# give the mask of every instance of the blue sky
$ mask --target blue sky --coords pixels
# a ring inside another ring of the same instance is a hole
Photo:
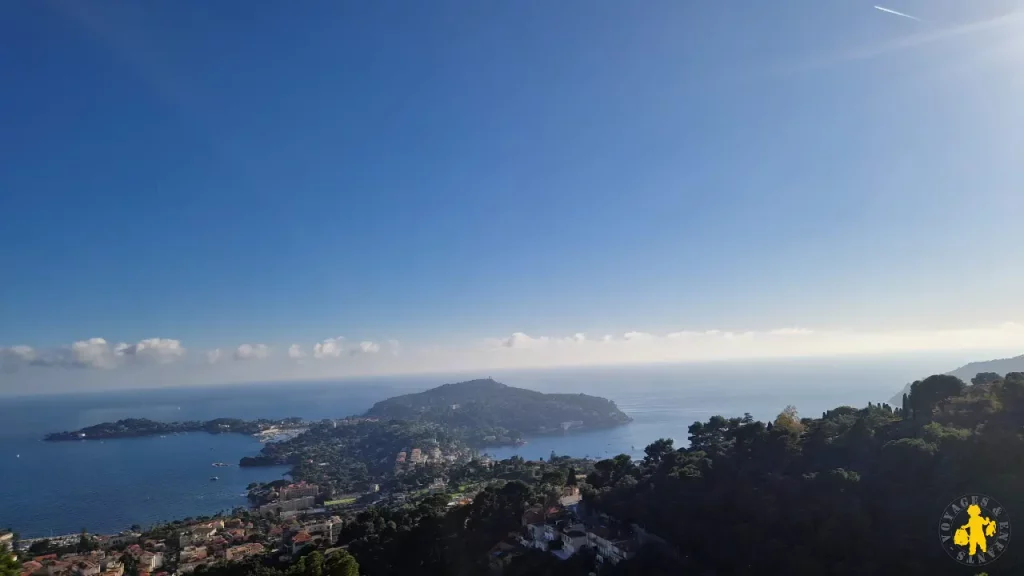
[[[1024,320],[1020,260],[1024,133],[1021,18],[1005,17],[1020,5],[1009,1],[902,0],[885,6],[920,17],[919,21],[882,13],[866,2],[793,0],[785,2],[315,2],[11,3],[0,8],[0,111],[0,251],[6,272],[0,285],[0,346],[46,350],[97,337],[110,343],[172,338],[192,352],[263,343],[277,351],[342,335],[354,342],[401,341],[403,348],[468,345],[520,333],[549,338],[715,330],[766,332],[783,328],[864,333],[971,329]]]

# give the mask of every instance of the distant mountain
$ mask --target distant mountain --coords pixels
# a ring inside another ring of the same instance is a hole
[[[889,404],[894,408],[898,407],[902,407],[902,398],[904,394],[909,395],[911,390],[912,383],[907,383],[903,389],[895,395],[889,400]]]
[[[583,429],[606,428],[627,423],[632,420],[611,401],[604,398],[582,394],[549,394],[508,386],[490,379],[482,379],[444,385],[424,392],[393,397],[377,403],[366,413],[367,417],[428,421],[449,426],[478,430],[485,429],[505,430],[525,434],[553,432],[566,429]]]
[[[966,383],[970,384],[972,379],[976,377],[979,373],[990,372],[1004,376],[1009,372],[1024,372],[1024,354],[1016,357],[975,362],[971,362],[948,373],[959,378]],[[901,392],[892,397],[889,402],[894,407],[900,406],[902,401],[902,395],[910,393],[911,383],[908,383]]]
[[[996,359],[992,360],[969,363],[949,373],[968,383],[978,374],[984,372],[992,372],[997,373],[1001,376],[1005,376],[1009,372],[1024,372],[1024,355],[1020,355],[1012,358]]]

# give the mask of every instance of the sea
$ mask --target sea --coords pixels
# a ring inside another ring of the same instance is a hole
[[[794,405],[803,416],[818,416],[825,410],[844,405],[863,407],[869,402],[886,402],[909,381],[957,367],[950,359],[922,355],[891,358],[843,358],[595,368],[571,368],[480,374],[459,374],[337,381],[287,382],[0,398],[0,528],[11,528],[25,538],[73,533],[85,529],[93,533],[113,533],[137,524],[146,527],[169,520],[211,514],[246,505],[246,485],[285,477],[287,468],[238,468],[239,458],[257,453],[263,445],[254,437],[235,434],[212,435],[200,432],[170,436],[96,441],[42,442],[42,435],[130,417],[169,421],[238,417],[244,419],[298,417],[309,419],[337,418],[362,413],[378,401],[399,394],[423,390],[448,382],[490,377],[507,384],[547,392],[585,393],[609,398],[634,419],[632,423],[612,429],[531,437],[524,446],[486,449],[487,454],[502,459],[517,455],[527,459],[548,458],[551,454],[603,458],[625,453],[640,458],[646,445],[660,438],[672,438],[678,446],[685,446],[689,424],[718,415],[730,417],[749,413],[756,419],[770,421],[788,405]],[[229,463],[229,467],[213,467],[214,462]]]

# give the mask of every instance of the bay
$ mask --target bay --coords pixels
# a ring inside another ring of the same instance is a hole
[[[48,432],[77,429],[89,425],[126,418],[148,418],[161,421],[206,420],[219,417],[256,418],[281,418],[289,416],[316,418],[339,417],[364,411],[377,400],[401,391],[381,386],[339,386],[335,383],[279,383],[198,389],[194,388],[126,391],[0,399],[0,523],[27,538],[77,532],[84,528],[94,533],[113,533],[137,524],[146,527],[162,521],[209,514],[246,505],[245,490],[250,482],[276,480],[287,472],[287,467],[239,468],[239,458],[257,454],[263,445],[254,437],[236,434],[214,435],[198,432],[174,436],[74,442],[44,442],[40,439]],[[212,467],[213,462],[229,463],[230,467]]]
[[[0,399],[0,527],[11,527],[26,538],[76,532],[84,528],[96,533],[116,532],[134,524],[148,526],[161,521],[208,514],[246,504],[244,494],[247,483],[281,478],[286,468],[237,468],[239,457],[256,454],[262,445],[250,436],[197,433],[175,436],[99,441],[50,443],[39,440],[46,432],[75,429],[105,421],[138,416],[165,421],[234,417],[247,419],[297,416],[309,419],[335,418],[362,413],[378,400],[447,383],[489,376],[507,384],[547,392],[587,393],[609,398],[634,419],[631,424],[607,430],[528,437],[525,446],[490,448],[486,452],[501,459],[516,455],[533,460],[555,454],[604,458],[623,453],[642,458],[644,446],[661,437],[673,438],[678,446],[685,446],[689,424],[715,415],[740,416],[748,412],[758,420],[770,421],[790,403],[806,416],[820,416],[822,411],[842,405],[864,406],[869,402],[885,402],[908,381],[957,366],[945,358],[917,356],[893,358],[853,358],[498,372],[490,374],[455,374],[334,382],[288,382],[200,388],[159,389]],[[225,469],[210,466],[217,461],[233,464]]]

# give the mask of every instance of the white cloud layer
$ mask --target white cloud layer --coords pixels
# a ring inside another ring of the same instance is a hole
[[[74,342],[68,346],[44,350],[38,350],[28,346],[21,345],[8,348],[0,348],[0,362],[6,370],[14,369],[24,366],[44,366],[53,367],[110,369],[129,363],[149,363],[166,364],[184,358],[186,351],[179,340],[162,338],[145,339],[133,344],[121,343],[111,346],[105,339],[97,337]]]
[[[340,336],[336,338],[329,338],[315,344],[313,348],[313,357],[317,359],[332,358],[336,358],[340,357],[344,349],[343,344],[344,338]]]
[[[0,393],[16,388],[30,374],[39,373],[37,381],[100,383],[123,380],[126,386],[140,381],[134,370],[121,377],[119,368],[147,369],[146,381],[174,385],[420,373],[666,362],[680,362],[940,351],[1013,350],[1024,352],[1024,325],[1009,323],[982,328],[935,330],[868,331],[812,330],[798,326],[760,331],[685,330],[658,334],[639,330],[589,337],[582,333],[560,336],[515,332],[508,336],[460,344],[435,342],[406,347],[395,340],[349,342],[340,337],[325,339],[308,348],[296,343],[286,347],[288,354],[274,355],[269,345],[249,343],[205,351],[189,362],[188,353],[180,341],[166,338],[148,338],[132,344],[111,344],[103,338],[93,338],[46,350],[23,345],[0,347],[0,363],[4,376]],[[45,377],[43,367],[82,368],[78,376]]]
[[[152,338],[143,340],[133,345],[119,344],[115,349],[115,354],[122,356],[130,356],[135,358],[151,360],[158,363],[170,363],[185,357],[186,351],[178,340],[158,338]]]
[[[268,346],[264,344],[247,344],[239,345],[234,354],[234,358],[237,360],[263,360],[268,358],[270,354],[270,351]]]
[[[352,352],[354,354],[362,353],[367,354],[372,354],[376,353],[380,351],[380,345],[374,342],[370,341],[364,341],[359,343],[358,347],[354,348]]]

